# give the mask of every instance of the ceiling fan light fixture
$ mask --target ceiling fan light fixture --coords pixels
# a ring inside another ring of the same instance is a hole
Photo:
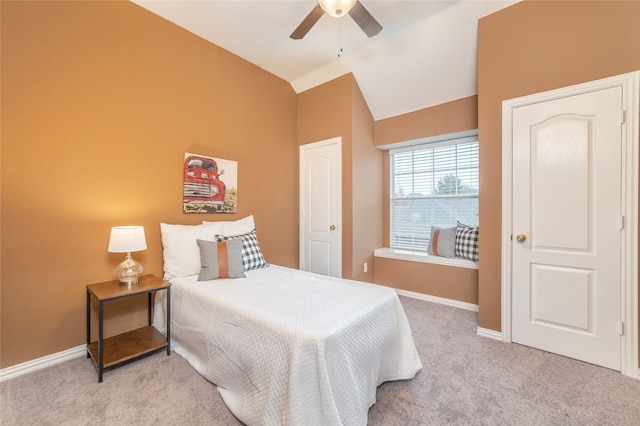
[[[355,4],[357,0],[318,0],[321,7],[325,12],[334,17],[341,17],[347,15],[352,8]]]

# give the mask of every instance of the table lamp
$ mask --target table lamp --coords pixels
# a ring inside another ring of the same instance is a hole
[[[124,261],[115,268],[114,274],[119,281],[121,285],[133,285],[138,284],[138,279],[143,271],[143,266],[138,262],[132,259],[131,252],[145,250],[147,247],[143,226],[119,226],[112,227],[110,237],[108,248],[108,252],[115,253],[127,253]]]

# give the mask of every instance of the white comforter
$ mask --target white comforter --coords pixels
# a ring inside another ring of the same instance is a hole
[[[171,279],[171,339],[174,350],[181,355],[201,374],[216,385],[227,406],[239,420],[250,425],[366,425],[368,417],[368,409],[375,401],[377,386],[386,381],[412,378],[422,368],[405,313],[394,290],[381,286],[339,279],[272,265],[266,268],[246,272],[247,278],[197,282],[197,276]],[[164,292],[159,292],[153,321],[157,328],[164,331]]]

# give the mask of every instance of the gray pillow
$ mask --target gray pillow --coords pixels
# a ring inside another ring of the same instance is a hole
[[[212,280],[220,278],[238,278],[245,277],[244,268],[242,261],[242,250],[243,246],[241,238],[227,241],[220,242],[201,240],[196,240],[200,251],[201,269],[198,277],[198,281]]]
[[[428,250],[428,254],[450,258],[455,257],[455,248],[457,227],[455,226],[446,228],[442,228],[437,226],[432,226],[431,231],[431,235]]]

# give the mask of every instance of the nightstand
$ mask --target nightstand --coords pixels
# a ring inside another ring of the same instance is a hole
[[[117,280],[87,285],[86,311],[87,315],[87,357],[91,357],[98,370],[98,383],[102,382],[104,369],[115,366],[166,347],[167,355],[170,355],[170,283],[150,274],[141,276],[137,285],[123,285]],[[146,293],[148,297],[148,325],[137,329],[104,339],[103,332],[104,308],[105,302],[111,302]],[[166,321],[166,337],[152,326],[152,294],[165,289],[167,302]],[[98,301],[99,308],[98,317],[98,341],[91,342],[91,297]]]

